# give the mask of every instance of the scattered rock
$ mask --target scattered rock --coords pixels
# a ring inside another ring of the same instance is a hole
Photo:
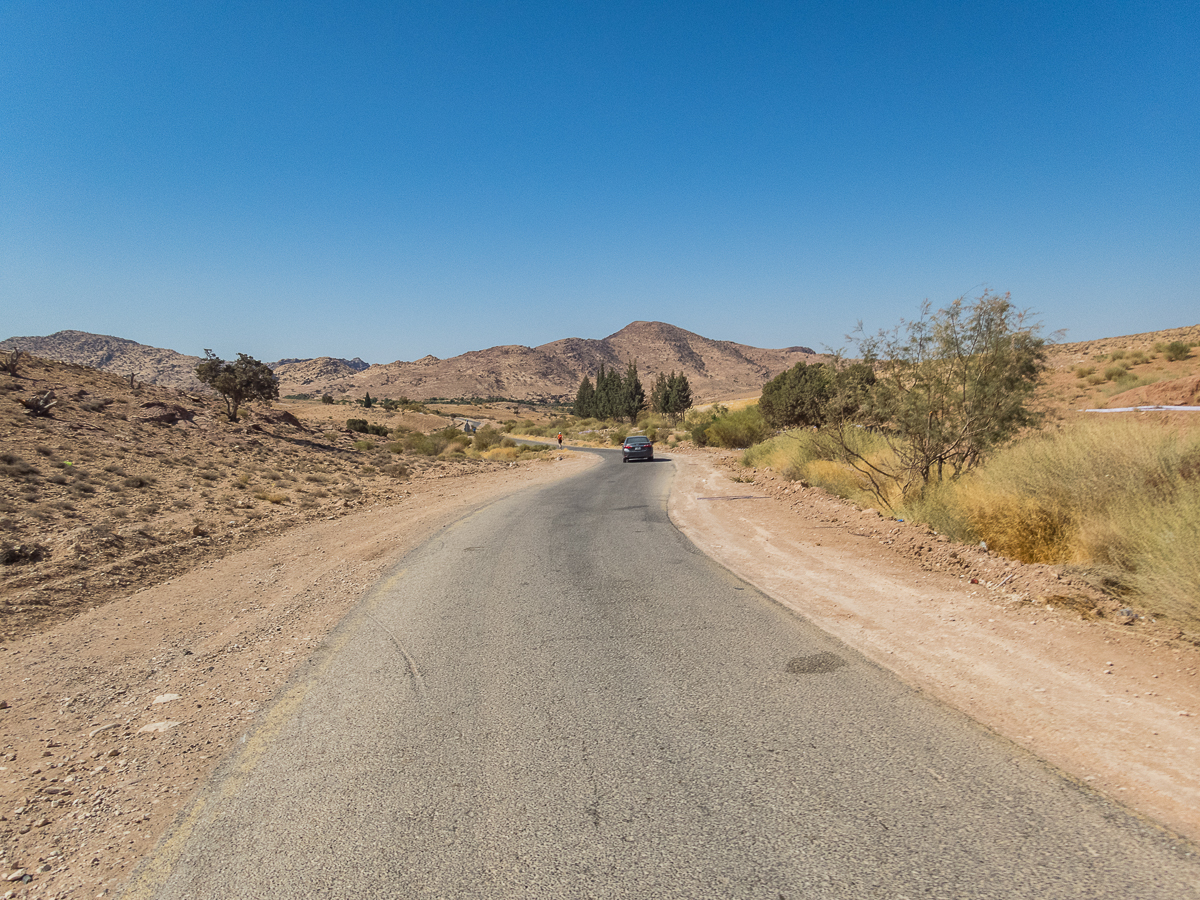
[[[150,401],[141,405],[142,412],[131,415],[130,419],[140,422],[173,425],[181,421],[191,423],[196,413],[179,405],[167,403],[160,401]]]
[[[28,562],[39,562],[47,558],[50,552],[48,548],[39,543],[15,544],[5,542],[0,544],[0,565],[13,565]]]
[[[172,693],[168,693],[157,696],[153,701],[153,704],[158,704],[170,702],[176,700],[181,699],[181,695]]]
[[[165,732],[181,724],[179,721],[161,721],[146,725],[139,729],[139,733],[160,733]]]
[[[284,410],[266,409],[264,410],[255,410],[254,414],[256,418],[268,424],[286,424],[301,430],[305,430],[299,419],[291,413]]]

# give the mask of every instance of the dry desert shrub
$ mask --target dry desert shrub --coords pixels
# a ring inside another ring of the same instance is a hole
[[[1110,588],[1145,609],[1162,615],[1192,632],[1200,632],[1200,434],[1146,419],[1105,417],[1030,436],[1001,450],[979,468],[958,479],[934,483],[904,495],[897,480],[865,485],[862,475],[828,458],[817,432],[788,432],[751,449],[742,459],[746,465],[767,466],[795,480],[803,479],[863,505],[875,505],[878,488],[899,517],[924,522],[938,531],[965,542],[985,541],[990,549],[1025,563],[1076,564],[1099,573]],[[881,473],[894,465],[864,430],[858,448]]]
[[[868,465],[868,473],[851,467],[837,459],[837,451],[829,436],[806,427],[785,432],[770,440],[750,448],[743,456],[744,465],[770,467],[792,481],[804,481],[821,487],[836,495],[864,506],[878,506],[881,502],[894,508],[899,506],[904,499],[904,485],[901,479],[901,467],[894,451],[887,442],[868,429],[852,429],[842,436]]]
[[[1117,574],[1118,589],[1192,629],[1200,628],[1200,435],[1188,435],[1169,425],[1142,420],[1105,418],[1030,438],[1004,451],[944,496],[944,502],[955,507],[959,521],[965,522],[969,533],[960,536],[985,540],[991,548],[1025,562],[1074,563],[1097,566]]]

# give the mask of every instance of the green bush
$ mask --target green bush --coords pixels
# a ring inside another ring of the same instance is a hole
[[[410,432],[403,435],[399,442],[405,451],[427,456],[436,456],[440,450],[433,439],[428,435],[418,432]]]
[[[704,439],[707,445],[716,446],[729,449],[745,449],[768,438],[771,434],[771,429],[755,405],[719,416],[705,429]]]
[[[1120,378],[1125,375],[1127,370],[1125,366],[1120,364],[1117,364],[1106,367],[1103,373],[1105,380],[1115,380]]]
[[[475,432],[473,441],[475,449],[480,452],[484,452],[499,444],[503,436],[499,430],[490,425],[486,425]]]
[[[348,419],[346,425],[347,430],[357,433],[371,434],[385,437],[389,436],[390,432],[386,426],[380,424],[370,423],[363,419]]]
[[[1163,349],[1164,356],[1169,361],[1181,361],[1189,358],[1190,354],[1190,350],[1187,344],[1182,341],[1175,341],[1166,345]]]

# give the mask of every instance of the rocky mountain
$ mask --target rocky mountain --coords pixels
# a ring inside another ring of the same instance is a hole
[[[657,322],[635,322],[605,339],[566,338],[536,347],[508,345],[473,351],[445,360],[430,355],[412,362],[399,361],[371,367],[353,375],[329,370],[329,380],[306,376],[305,380],[294,379],[292,371],[280,369],[281,393],[319,392],[339,396],[406,397],[417,400],[465,397],[506,397],[530,402],[572,400],[584,375],[594,378],[600,367],[621,369],[634,360],[647,391],[659,372],[684,372],[698,401],[710,401],[754,394],[766,380],[797,363],[817,357],[810,348],[764,349],[706,338],[671,325]]]
[[[327,357],[312,359],[288,361],[275,364],[272,367],[281,385],[281,395],[297,393],[328,392],[360,372],[370,368],[367,364],[360,368],[354,366],[350,361]]]
[[[436,398],[503,397],[535,402],[572,400],[584,375],[594,378],[601,366],[622,369],[633,360],[648,391],[658,372],[682,372],[687,376],[698,401],[704,402],[754,394],[770,378],[800,361],[809,361],[817,356],[810,348],[795,346],[779,349],[763,349],[704,337],[662,322],[635,322],[604,339],[567,338],[535,347],[508,345],[473,351],[445,360],[433,356],[378,365],[329,357],[279,360],[273,367],[280,381],[280,395],[305,394],[359,397],[368,392],[375,396],[421,400]],[[63,331],[47,337],[14,337],[0,343],[0,349],[20,349],[41,357],[80,364],[186,390],[202,390],[193,373],[200,359],[122,339],[76,331]]]
[[[316,362],[320,360],[329,360],[335,363],[342,364],[350,370],[355,372],[364,370],[371,365],[357,356],[352,360],[337,358],[322,357],[317,359],[288,358],[279,360],[275,362],[266,364],[274,371],[283,366],[302,363]]]
[[[196,356],[189,356],[167,349],[153,347],[122,338],[66,329],[44,337],[12,337],[0,342],[0,351],[20,350],[46,359],[86,366],[126,377],[133,375],[137,380],[191,392],[209,392],[195,377],[195,369],[201,360]]]

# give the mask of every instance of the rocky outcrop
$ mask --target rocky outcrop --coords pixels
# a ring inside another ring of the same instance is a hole
[[[763,383],[799,361],[816,358],[809,348],[765,349],[707,338],[666,323],[638,321],[603,339],[566,338],[535,347],[507,345],[465,353],[445,360],[429,355],[415,361],[368,365],[359,358],[282,359],[271,365],[280,383],[280,396],[301,394],[359,398],[367,393],[380,398],[424,400],[437,398],[500,397],[530,402],[571,401],[583,376],[594,378],[601,366],[620,369],[635,361],[648,391],[658,373],[681,372],[687,376],[699,402],[751,395],[761,389]],[[19,349],[44,358],[89,366],[147,382],[194,392],[210,393],[194,377],[199,358],[114,337],[64,330],[48,337],[14,337],[0,343],[0,349]]]
[[[12,337],[0,342],[0,350],[18,350],[47,359],[89,367],[150,383],[185,391],[210,393],[195,377],[195,369],[201,360],[196,356],[188,356],[172,350],[148,346],[127,339],[72,330],[66,330],[42,337]]]

